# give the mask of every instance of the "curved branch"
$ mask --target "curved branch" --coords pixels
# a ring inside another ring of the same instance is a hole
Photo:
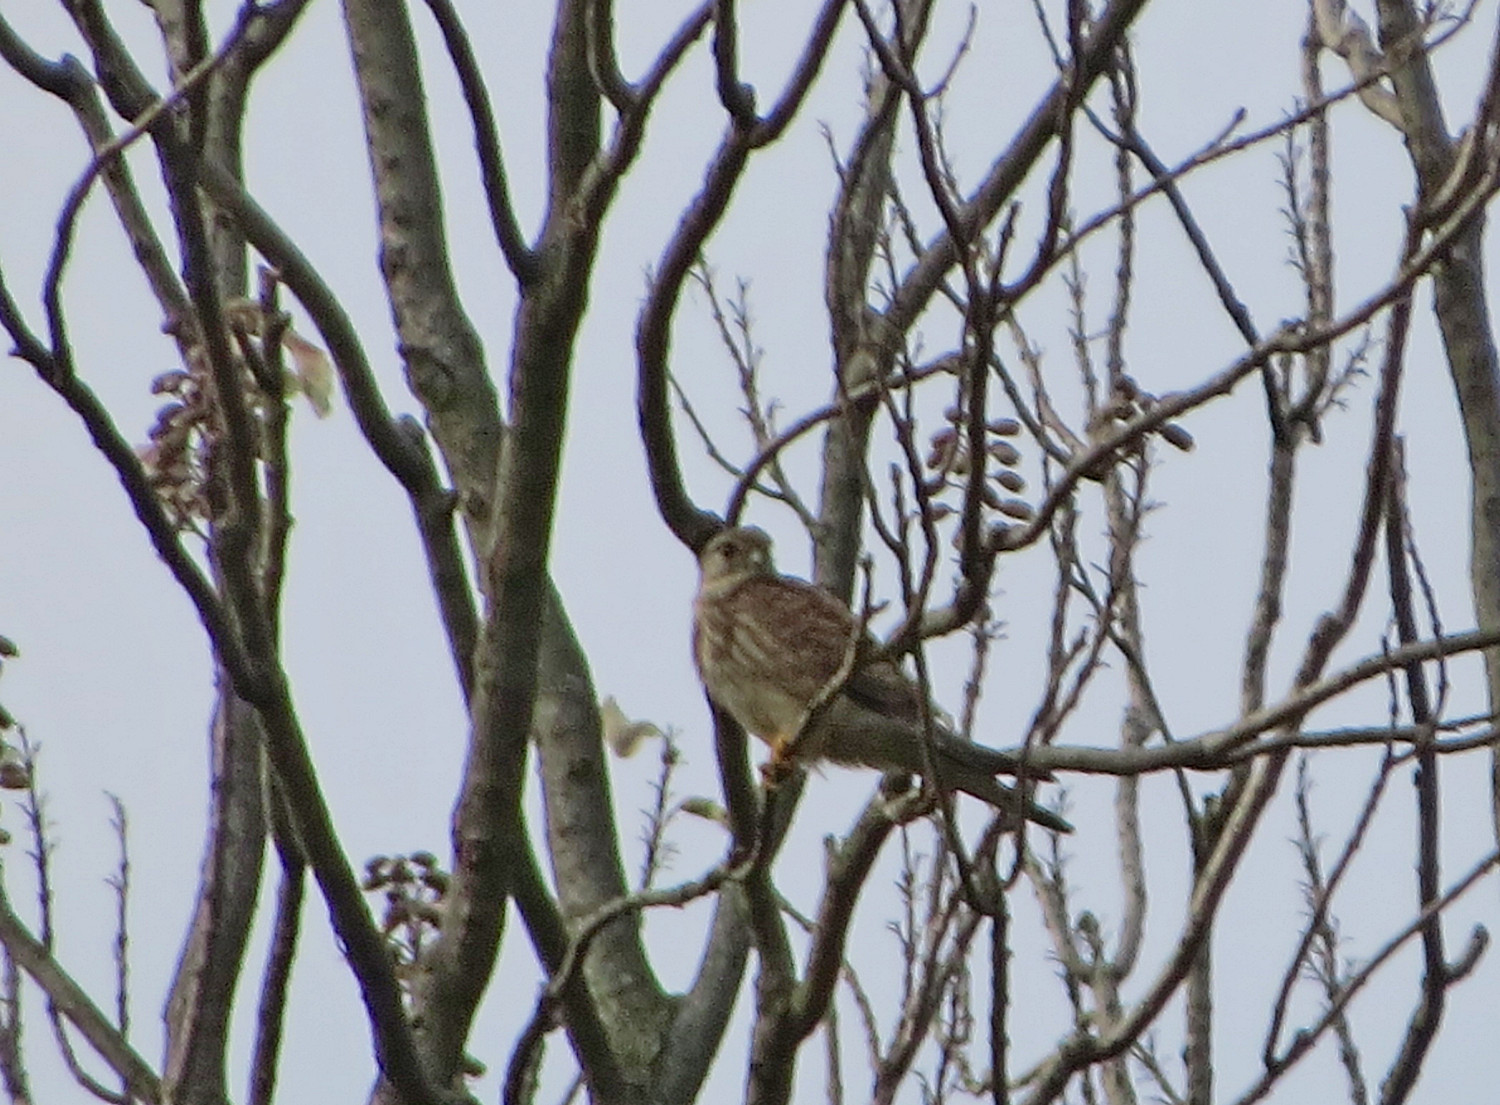
[[[1386,943],[1345,982],[1337,999],[1330,1004],[1314,1027],[1297,1033],[1285,1052],[1275,1058],[1252,1087],[1235,1101],[1234,1105],[1249,1105],[1264,1098],[1288,1070],[1314,1047],[1326,1031],[1343,1017],[1350,1004],[1384,965],[1410,940],[1500,864],[1500,852],[1493,852],[1482,859],[1440,897],[1422,909],[1415,919]],[[1488,946],[1488,933],[1481,925],[1474,929],[1465,955],[1451,972],[1456,982],[1471,970]]]
[[[1330,676],[1297,688],[1277,703],[1244,717],[1233,725],[1170,744],[1135,750],[1050,745],[1027,750],[1025,758],[1028,770],[1035,773],[1076,771],[1081,773],[1123,775],[1177,768],[1219,770],[1247,757],[1235,752],[1254,748],[1252,755],[1273,749],[1320,744],[1378,743],[1389,738],[1390,730],[1354,731],[1344,736],[1334,732],[1327,741],[1303,740],[1250,745],[1261,732],[1292,726],[1313,709],[1360,684],[1402,669],[1406,665],[1500,646],[1500,630],[1478,630],[1415,643],[1369,657]],[[1450,750],[1458,753],[1473,747],[1476,741],[1467,739]]]
[[[16,916],[6,895],[0,886],[0,940],[9,956],[37,983],[50,1000],[78,1029],[124,1083],[130,1093],[144,1101],[153,1103],[161,1101],[161,1083],[152,1068],[128,1043],[105,1015]]]
[[[498,243],[512,273],[523,287],[531,284],[537,276],[537,256],[526,241],[517,219],[510,194],[498,130],[486,85],[469,39],[451,0],[425,0],[442,35],[471,116],[477,153],[492,226]]]
[[[756,126],[752,134],[752,144],[758,148],[768,145],[778,139],[795,116],[828,56],[831,43],[848,0],[825,0],[787,85],[773,108]]]
[[[1066,105],[1079,101],[1108,67],[1118,44],[1145,5],[1145,0],[1112,0],[1093,25],[1069,74],[1059,79],[1037,106],[1007,149],[997,159],[970,199],[958,207],[959,223],[964,238],[972,238],[979,227],[985,226],[1014,194],[1049,143],[1071,119]],[[946,274],[958,260],[962,244],[946,229],[928,245],[894,293],[884,317],[894,331],[904,333],[919,317]]]
[[[746,919],[748,904],[743,887],[731,884],[721,888],[699,968],[691,985],[679,1001],[666,1044],[652,1072],[661,1101],[668,1105],[684,1105],[697,1100],[736,1005],[728,996],[737,992],[745,970],[751,944],[750,931]]]
[[[827,861],[828,878],[803,978],[794,985],[788,962],[785,977],[763,964],[758,1016],[753,1036],[747,1102],[782,1103],[789,1098],[797,1051],[825,1014],[843,964],[845,944],[855,905],[881,847],[898,821],[884,795],[879,793],[865,808],[854,829]]]
[[[379,219],[382,273],[397,331],[406,379],[425,410],[428,425],[450,472],[475,549],[483,549],[488,532],[502,427],[498,397],[485,365],[482,343],[465,313],[453,279],[438,178],[412,30],[405,11],[380,3],[352,0],[346,7],[345,20],[359,88]],[[382,458],[390,467],[395,447],[383,447]],[[363,391],[376,411],[373,385]]]
[[[858,823],[828,860],[826,885],[807,958],[806,970],[790,1005],[787,1030],[801,1040],[811,1033],[826,1011],[844,961],[844,951],[857,900],[886,839],[902,818],[892,808],[892,800],[878,792],[863,812]],[[911,795],[912,799],[921,800],[921,795]]]
[[[357,331],[334,292],[299,249],[226,168],[207,161],[200,168],[200,181],[216,204],[231,214],[248,242],[275,268],[278,276],[310,315],[337,369],[347,403],[372,451],[408,494],[416,518],[429,571],[461,686],[467,695],[472,685],[473,653],[478,634],[478,622],[455,526],[453,495],[443,487],[421,429],[414,420],[394,418],[385,403]]]
[[[595,938],[610,924],[621,917],[662,906],[681,907],[718,890],[732,874],[729,864],[720,864],[700,878],[665,889],[643,891],[623,896],[603,905],[576,923],[561,957],[549,956],[550,977],[538,1000],[529,1023],[520,1033],[521,1044],[510,1057],[506,1086],[519,1085],[523,1072],[530,1070],[537,1057],[537,1049],[554,1017],[557,1007],[566,1000],[569,990],[574,987]]]
[[[730,127],[706,173],[704,183],[680,221],[655,270],[652,285],[637,321],[637,415],[655,499],[663,520],[680,541],[696,552],[719,529],[719,521],[693,503],[683,480],[672,427],[667,365],[669,356],[671,325],[683,286],[710,235],[717,229],[754,148],[776,139],[802,103],[827,54],[827,44],[845,0],[826,0],[791,81],[768,122],[750,132],[737,125]]]
[[[646,455],[653,493],[662,519],[678,539],[696,553],[719,528],[715,518],[694,504],[684,483],[673,431],[667,370],[671,323],[684,283],[703,246],[726,212],[732,192],[747,164],[751,148],[742,132],[730,131],[710,167],[702,188],[684,215],[656,269],[650,291],[638,319],[636,331],[638,425]]]
[[[154,549],[193,605],[217,655],[238,680],[252,681],[248,662],[220,598],[203,571],[182,544],[176,527],[166,514],[132,445],[125,439],[95,392],[66,369],[71,357],[58,357],[28,330],[0,272],[0,323],[16,342],[18,355],[32,364],[38,375],[82,421],[94,444],[114,470]]]
[[[271,1105],[274,1099],[277,1072],[286,1015],[288,986],[300,928],[306,869],[300,855],[278,843],[281,873],[271,937],[263,973],[257,1012],[256,1033],[247,1094],[248,1105]],[[279,842],[283,831],[290,834],[290,826],[278,822],[276,831]]]
[[[635,102],[635,93],[625,80],[620,70],[614,39],[614,16],[612,0],[591,0],[587,16],[589,70],[599,92],[622,114],[631,110]]]
[[[738,31],[734,0],[715,0],[714,15],[713,55],[715,63],[716,89],[719,101],[737,129],[750,127],[756,120],[753,88],[740,82],[738,71]]]
[[[334,292],[298,247],[228,170],[214,162],[205,162],[200,168],[200,182],[214,202],[232,215],[246,239],[276,270],[279,278],[308,312],[337,368],[347,401],[361,431],[378,458],[409,492],[421,485],[421,467],[419,459],[401,433],[382,396],[357,330]]]
[[[97,87],[78,59],[66,55],[57,62],[50,62],[24,44],[0,15],[0,58],[33,84],[69,104],[98,157],[115,143]],[[127,161],[113,156],[103,167],[103,176],[121,224],[131,244],[132,251],[169,321],[186,316],[187,298],[135,188]]]

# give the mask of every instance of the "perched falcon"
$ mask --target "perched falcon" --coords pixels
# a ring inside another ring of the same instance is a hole
[[[808,733],[799,733],[810,707],[849,665],[860,623],[837,598],[808,582],[776,573],[768,534],[754,526],[725,529],[706,544],[699,555],[700,583],[694,606],[694,654],[700,677],[713,701],[772,748],[774,762],[787,757],[911,773],[924,772],[920,689],[890,660],[867,661],[856,666],[840,691],[819,711]],[[959,737],[938,724],[933,749],[941,784],[978,797],[1002,810],[1015,809],[1016,793],[993,776],[1014,768],[1014,759]],[[1072,831],[1067,821],[1027,801],[1024,815],[1034,822],[1060,832]]]

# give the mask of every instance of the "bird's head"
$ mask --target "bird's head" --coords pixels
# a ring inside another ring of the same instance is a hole
[[[699,555],[702,584],[719,583],[749,576],[774,574],[770,537],[758,527],[731,527],[719,533],[705,545]]]

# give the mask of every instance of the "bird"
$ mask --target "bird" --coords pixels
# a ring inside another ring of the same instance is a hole
[[[783,769],[788,761],[831,763],[913,774],[926,774],[921,691],[893,659],[868,656],[874,645],[850,610],[832,594],[802,579],[777,573],[770,536],[756,526],[737,526],[720,530],[699,552],[700,579],[693,612],[693,653],[699,676],[711,701],[772,748],[767,774]],[[1024,810],[1025,818],[1056,832],[1071,832],[1071,824],[994,779],[997,773],[1016,771],[1015,757],[964,739],[948,728],[935,706],[928,709],[933,722],[932,753],[941,785],[978,797],[1004,813]]]

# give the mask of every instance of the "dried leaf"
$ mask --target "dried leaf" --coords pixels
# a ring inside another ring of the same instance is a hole
[[[260,304],[253,300],[245,297],[233,297],[226,300],[223,306],[225,318],[230,326],[245,333],[256,336],[261,335],[264,319]]]
[[[283,333],[282,344],[293,360],[292,376],[298,389],[305,395],[319,418],[325,418],[331,413],[334,387],[334,373],[330,359],[323,350],[288,328]]]
[[[710,799],[703,797],[692,797],[682,801],[678,808],[683,812],[702,819],[720,824],[728,824],[727,814],[723,807]]]
[[[604,739],[614,753],[621,758],[630,758],[638,749],[642,741],[649,737],[663,737],[663,732],[651,721],[633,721],[626,716],[613,696],[609,696],[601,703],[600,712]]]

